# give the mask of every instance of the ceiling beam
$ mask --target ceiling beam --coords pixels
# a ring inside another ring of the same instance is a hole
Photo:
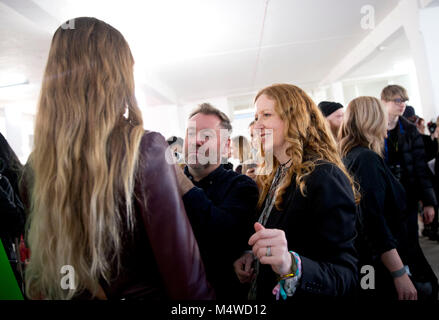
[[[372,31],[355,47],[339,62],[319,84],[321,86],[329,85],[340,80],[341,78],[375,51],[380,45],[382,43],[397,31],[404,26],[401,18],[403,9],[402,0]]]

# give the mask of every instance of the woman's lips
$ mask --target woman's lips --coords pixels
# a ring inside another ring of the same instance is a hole
[[[264,144],[266,140],[268,137],[269,140],[267,141],[270,141],[269,136],[271,135],[267,133],[268,134],[262,134],[261,136],[261,140]]]

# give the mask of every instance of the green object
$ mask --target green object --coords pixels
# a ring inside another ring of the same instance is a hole
[[[23,300],[23,296],[21,292],[5,251],[2,243],[0,240],[0,300]]]

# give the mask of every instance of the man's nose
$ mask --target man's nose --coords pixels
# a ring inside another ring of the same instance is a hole
[[[196,138],[195,143],[196,141],[196,146],[199,147],[201,146],[206,142],[205,139],[204,139],[198,135]]]
[[[187,144],[191,146],[195,146],[197,147],[203,144],[198,134],[190,134],[192,135],[188,135],[187,140]]]

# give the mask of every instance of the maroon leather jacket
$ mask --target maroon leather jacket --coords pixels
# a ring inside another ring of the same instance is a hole
[[[138,173],[136,178],[135,187],[136,226],[133,237],[126,236],[124,241],[125,245],[122,260],[122,270],[117,278],[108,285],[102,281],[102,286],[108,298],[125,298],[191,300],[214,299],[215,295],[207,281],[199,250],[184,208],[177,186],[177,180],[174,166],[167,163],[165,157],[165,153],[168,146],[163,136],[155,132],[147,132],[143,137],[140,144]]]
[[[125,224],[123,226],[121,265],[119,274],[115,274],[109,282],[101,280],[100,284],[108,299],[136,299],[161,300],[165,299],[180,300],[196,300],[215,299],[215,293],[207,281],[204,268],[193,232],[187,217],[182,200],[177,188],[177,180],[174,166],[167,163],[165,156],[168,145],[163,136],[155,132],[146,132],[142,138],[139,153],[139,163],[135,183],[134,207],[135,211],[135,224],[133,232],[129,232]],[[29,204],[27,189],[28,184],[32,179],[31,169],[27,166],[27,172],[24,176],[20,190],[25,204]],[[86,292],[75,298],[79,299],[90,299],[91,295]],[[121,215],[125,216],[124,204],[120,206]],[[117,270],[115,265],[112,270]],[[126,219],[122,218],[122,224]]]

